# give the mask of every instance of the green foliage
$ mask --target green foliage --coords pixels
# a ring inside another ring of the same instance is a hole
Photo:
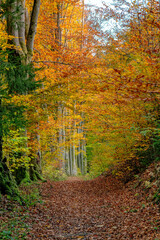
[[[29,234],[30,230],[30,226],[25,222],[27,222],[29,217],[28,212],[27,214],[29,206],[34,206],[38,203],[42,203],[41,198],[39,192],[39,184],[32,184],[26,183],[21,186],[21,192],[20,190],[21,198],[21,202],[20,199],[17,203],[17,199],[13,199],[13,197],[11,198],[8,194],[7,198],[4,196],[2,200],[6,201],[5,202],[5,210],[4,207],[0,208],[0,212],[3,216],[3,217],[0,221],[0,239],[3,240],[23,240],[28,239],[27,235]]]
[[[158,125],[154,132],[152,140],[153,143],[152,144],[154,154],[154,158],[156,161],[160,161],[160,126],[158,121]]]
[[[156,193],[155,193],[153,197],[153,201],[157,204],[160,204],[160,187]]]
[[[6,18],[11,15],[11,14],[8,10],[8,9],[11,5],[11,4],[15,3],[15,0],[7,0],[5,1],[1,1],[0,8],[1,6],[0,17],[2,18]],[[13,11],[12,16],[13,20],[14,20],[12,24],[15,25],[17,23],[20,16],[20,14],[19,15],[18,17],[17,14],[20,13],[20,10],[19,12],[20,8],[19,6],[16,6],[16,8],[14,12]]]
[[[0,111],[1,117],[0,115],[1,123],[1,136],[4,135],[8,134],[9,131],[11,127],[21,128],[25,126],[26,124],[26,122],[24,116],[25,107],[21,105],[21,106],[16,104],[11,101],[10,88],[11,87],[15,94],[16,92],[13,86],[9,86],[8,82],[9,80],[7,77],[7,73],[8,71],[11,76],[12,68],[15,67],[11,65],[13,64],[7,62],[8,50],[4,49],[6,50],[1,50],[0,55],[0,101],[1,99],[0,106]],[[16,79],[14,80],[15,84],[16,84]],[[1,46],[1,42],[0,44]]]
[[[82,176],[82,174],[80,168],[77,168],[77,176]]]
[[[17,95],[23,95],[35,90],[36,88],[40,86],[40,81],[38,82],[35,81],[35,72],[39,70],[37,69],[35,70],[33,66],[31,64],[27,65],[25,65],[20,62],[15,57],[13,53],[8,50],[5,50],[0,52],[0,97],[2,101],[0,106],[2,117],[1,115],[4,136],[5,135],[9,132],[10,127],[23,128],[25,127],[27,123],[25,118],[24,115],[25,110],[26,112],[26,108],[23,103],[19,104],[13,103],[12,98],[12,96]],[[9,56],[10,60],[10,62],[6,62],[6,56]],[[14,59],[12,62],[12,57],[14,57]]]
[[[90,163],[90,175],[95,177],[100,175],[102,173],[106,171],[109,167],[113,165],[113,160],[112,153],[113,155],[112,147],[108,145],[105,143],[95,143],[97,144],[93,145],[93,155],[92,159]]]
[[[24,189],[24,186],[28,189],[27,191],[23,190],[22,189],[21,194],[23,197],[23,201],[22,199],[23,205],[24,205],[28,207],[30,206],[34,206],[38,203],[42,203],[41,198],[39,194],[39,192],[38,188],[34,187],[33,186],[35,185],[28,184],[28,186],[26,185],[23,185],[23,189]],[[28,188],[31,188],[32,190],[31,192]]]
[[[0,188],[1,186],[0,190],[2,194],[6,194],[11,196],[15,198],[17,199],[15,200],[17,200],[21,199],[19,191],[15,180],[9,170],[5,162],[0,163],[0,184],[1,182]]]
[[[3,154],[7,159],[10,170],[14,172],[16,168],[17,169],[21,167],[28,168],[29,168],[31,159],[31,158],[27,156],[30,154],[30,150],[26,145],[27,139],[28,138],[23,135],[25,135],[25,131],[22,129],[20,129],[16,131],[12,130],[11,129],[9,134],[5,139],[4,137],[4,142],[3,146],[4,154]]]
[[[0,239],[2,240],[6,239],[7,240],[17,240],[21,239],[23,240],[27,239],[27,235],[29,232],[29,225],[25,223],[27,221],[29,216],[24,208],[18,204],[18,202],[11,200],[8,198],[3,197],[2,202],[2,204],[0,208],[0,213],[1,213],[3,217],[0,220]],[[5,208],[3,208],[3,203],[4,205],[5,203]]]
[[[24,106],[15,106],[17,105],[10,103],[12,104],[7,104],[3,101],[1,106],[2,110],[2,120],[3,130],[3,134],[6,135],[10,132],[11,127],[16,129],[23,128],[25,127],[27,123],[25,119],[24,114],[25,110],[26,110]]]
[[[92,160],[93,156],[93,146],[92,145],[88,145],[86,146],[86,150],[87,164],[87,171],[91,170],[90,169],[90,164]]]
[[[9,59],[11,63],[10,64],[7,69],[7,73],[6,71],[7,78],[6,78],[8,86],[9,92],[9,94],[16,94],[14,93],[21,94],[25,94],[33,91],[38,87],[40,86],[40,82],[36,82],[35,79],[35,69],[32,64],[25,65],[23,64],[17,59],[17,62],[15,62],[16,57],[15,59],[14,53],[10,52],[12,53],[9,52],[9,56],[11,55],[10,59]],[[13,57],[12,55],[13,53]]]
[[[90,173],[86,173],[88,174],[81,176],[82,179],[86,181],[93,179],[95,176],[93,174],[93,177]]]
[[[6,223],[2,223],[1,227],[0,238],[2,240],[19,240],[19,239],[23,240],[27,239],[27,235],[29,232],[29,225],[23,222],[25,217],[21,216],[23,217],[15,217],[11,219]]]
[[[139,161],[142,167],[146,167],[151,163],[154,161],[159,161],[160,159],[160,129],[159,120],[157,124],[156,121],[154,123],[155,127],[144,129],[141,133],[144,137],[144,141],[146,141],[147,134],[148,134],[148,138],[146,146],[145,146],[142,141],[142,146],[139,143],[139,146],[137,150],[137,155],[139,159]],[[142,147],[143,145],[145,147]]]
[[[62,181],[66,179],[67,177],[66,173],[64,173],[64,171],[62,169],[60,170],[51,165],[46,167],[45,167],[43,171],[43,174],[46,179],[49,179],[55,181]]]

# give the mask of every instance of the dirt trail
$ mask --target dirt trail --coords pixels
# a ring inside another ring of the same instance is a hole
[[[113,240],[135,239],[142,240],[160,240],[160,236],[157,225],[160,218],[157,207],[146,203],[144,199],[135,197],[135,191],[129,188],[125,188],[116,180],[109,177],[107,179],[103,178],[99,178],[91,181],[85,181],[75,178],[76,179],[71,178],[66,181],[58,182],[51,182],[43,183],[41,191],[44,202],[44,204],[34,207],[30,209],[30,220],[32,223],[32,229],[31,234],[28,239],[46,240],[54,239],[59,240],[63,239],[67,240],[76,239],[92,240],[90,239]]]
[[[72,176],[70,177],[68,177],[66,181],[72,181],[70,182],[78,181],[82,181],[84,180],[80,177]]]

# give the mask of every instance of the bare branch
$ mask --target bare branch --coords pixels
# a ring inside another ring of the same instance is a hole
[[[60,64],[65,65],[74,66],[71,64],[62,62],[50,61],[34,61],[36,60],[32,61],[32,62],[39,63],[47,63]]]

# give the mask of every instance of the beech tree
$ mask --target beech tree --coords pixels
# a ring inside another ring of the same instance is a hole
[[[90,45],[87,46],[85,40],[88,33],[87,27],[84,20],[86,14],[84,4],[79,1],[55,1],[51,3],[47,1],[42,2],[40,17],[40,21],[38,27],[38,33],[36,36],[36,48],[34,58],[37,66],[44,67],[44,70],[40,73],[46,77],[43,88],[40,90],[39,109],[39,118],[41,146],[44,166],[53,165],[72,175],[77,173],[77,164],[82,173],[86,173],[86,157],[83,121],[83,114],[81,110],[76,108],[79,103],[79,96],[76,88],[78,80],[79,71],[84,68],[90,51]],[[47,14],[46,13],[46,8],[48,9]]]
[[[34,0],[32,3],[31,11],[29,12],[25,5],[25,1],[13,0],[8,0],[4,1],[1,1],[1,19],[4,19],[4,25],[6,22],[6,31],[8,35],[8,50],[6,53],[6,58],[4,62],[8,61],[9,67],[6,67],[6,72],[5,77],[1,75],[1,79],[4,78],[6,79],[7,93],[12,96],[17,95],[25,95],[36,88],[37,85],[34,80],[34,68],[31,63],[33,54],[33,50],[34,42],[37,26],[38,17],[40,8],[40,0]],[[6,160],[7,159],[3,160],[3,116],[2,111],[0,111],[1,124],[0,141],[0,174],[1,188],[1,192],[6,193],[14,193],[16,188],[16,184],[12,184],[13,179],[6,164]],[[36,162],[34,161],[30,170],[30,174],[33,175],[36,170]],[[21,180],[26,177],[26,168],[21,176]],[[2,98],[0,103],[2,104]]]
[[[137,3],[133,1],[122,15],[124,19],[122,29],[117,33],[116,38],[111,38],[104,47],[100,47],[101,59],[99,66],[92,70],[92,79],[96,80],[98,92],[93,96],[97,100],[93,103],[88,101],[90,105],[92,119],[88,118],[91,125],[96,127],[92,129],[90,144],[92,141],[94,150],[91,164],[91,170],[97,174],[106,170],[110,166],[116,165],[122,171],[114,173],[127,181],[131,175],[153,161],[158,160],[159,133],[159,58],[158,54],[159,50],[159,26],[158,22],[159,14],[159,1],[148,1],[143,6],[144,0]],[[121,16],[114,11],[113,16],[118,20]],[[92,82],[89,89],[94,89],[93,82]],[[106,7],[106,16],[109,10]],[[118,12],[121,13],[121,7]]]

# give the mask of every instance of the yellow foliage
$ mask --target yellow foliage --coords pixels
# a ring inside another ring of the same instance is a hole
[[[16,131],[12,130],[10,131],[10,135],[4,138],[3,152],[3,156],[6,157],[8,164],[8,165],[12,172],[20,167],[24,167],[29,168],[31,160],[31,157],[27,157],[30,155],[30,149],[26,147],[26,143],[27,139],[25,136],[23,137],[22,138],[22,134],[24,135],[24,130],[20,129],[22,130]]]

